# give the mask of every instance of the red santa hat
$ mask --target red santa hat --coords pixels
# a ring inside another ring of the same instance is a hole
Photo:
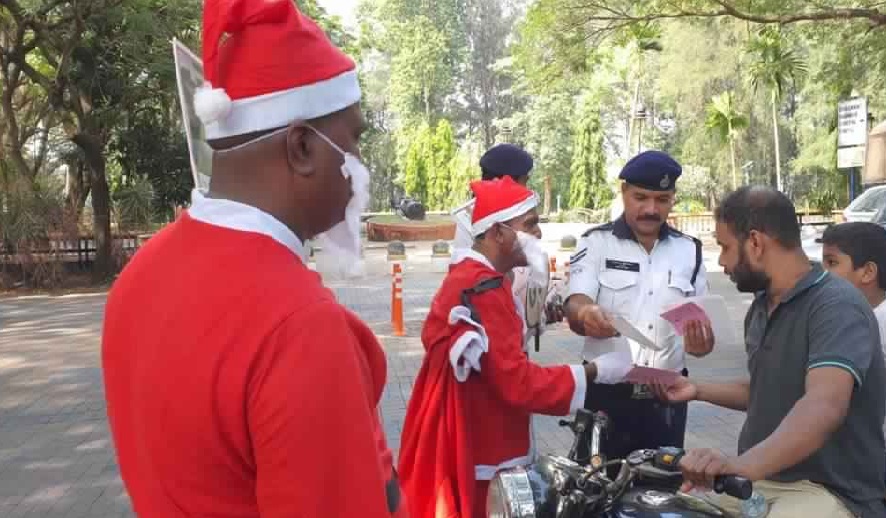
[[[475,196],[475,203],[472,213],[472,235],[475,237],[487,231],[496,223],[501,223],[509,221],[526,213],[538,205],[538,199],[535,193],[517,182],[510,177],[504,177],[500,179],[475,181],[470,186]]]
[[[196,113],[205,126],[207,140],[211,140],[283,127],[295,120],[309,120],[333,113],[359,102],[361,94],[354,62],[331,43],[321,29],[310,19],[298,11],[293,0],[206,0],[204,4],[203,25],[203,61],[205,85],[196,92],[194,101]]]

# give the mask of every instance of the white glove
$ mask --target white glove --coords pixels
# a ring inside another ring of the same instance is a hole
[[[631,352],[624,350],[617,350],[594,358],[593,362],[596,366],[597,372],[597,376],[593,383],[602,384],[616,384],[622,382],[627,375],[634,367]]]

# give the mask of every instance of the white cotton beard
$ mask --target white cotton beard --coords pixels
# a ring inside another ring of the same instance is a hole
[[[324,259],[329,261],[331,275],[347,278],[355,278],[365,274],[365,266],[361,253],[362,246],[361,231],[361,215],[368,208],[370,200],[370,174],[364,165],[353,155],[347,154],[342,169],[342,173],[351,180],[352,195],[346,208],[345,218],[328,231],[318,236],[317,239],[323,251]]]
[[[522,250],[526,258],[529,267],[534,276],[547,275],[547,264],[546,255],[541,247],[540,240],[534,236],[518,230],[517,235],[517,241],[518,245]]]

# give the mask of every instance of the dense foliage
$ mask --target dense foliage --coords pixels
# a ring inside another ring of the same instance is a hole
[[[479,176],[477,162],[483,151],[498,142],[511,142],[529,149],[537,162],[530,185],[543,195],[545,210],[604,209],[613,197],[613,177],[624,162],[641,149],[656,148],[670,152],[685,165],[686,174],[679,184],[682,207],[709,208],[729,188],[749,182],[777,185],[800,203],[825,208],[847,203],[847,174],[836,169],[836,103],[854,95],[866,96],[876,121],[883,118],[886,102],[886,8],[872,0],[690,0],[678,2],[654,0],[361,0],[354,26],[328,14],[317,0],[296,0],[359,64],[369,130],[363,141],[363,158],[373,172],[373,210],[389,210],[391,201],[404,193],[421,200],[432,210],[448,210],[469,198],[468,183]],[[4,237],[8,246],[13,228],[41,227],[40,236],[81,225],[97,239],[101,275],[112,270],[111,229],[144,226],[171,220],[176,205],[186,203],[192,183],[176,94],[170,40],[175,37],[199,49],[201,2],[192,0],[0,0],[0,215],[7,222]],[[38,215],[11,213],[53,202],[61,204],[40,223]]]

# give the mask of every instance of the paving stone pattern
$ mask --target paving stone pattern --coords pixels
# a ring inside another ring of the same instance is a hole
[[[0,517],[81,517],[100,518],[133,516],[115,461],[106,423],[99,357],[99,340],[105,295],[96,294],[59,297],[25,297],[0,300]],[[388,381],[380,407],[392,449],[398,450],[406,405],[423,355],[418,336],[431,299],[442,278],[439,266],[417,261],[407,267],[404,282],[407,338],[390,337],[390,278],[382,274],[388,266],[376,261],[372,276],[357,283],[331,283],[341,301],[362,316],[381,337],[388,355]],[[688,445],[714,447],[732,453],[743,415],[702,404],[690,405]],[[745,373],[743,349],[737,344],[720,344],[716,352],[702,361],[690,360],[692,374],[705,379],[728,379]],[[582,341],[562,326],[551,330],[543,337],[542,352],[532,357],[542,364],[577,362]],[[566,452],[571,436],[557,426],[557,419],[544,417],[537,419],[536,435],[541,452]],[[747,297],[738,295],[722,274],[711,275],[713,291],[726,295],[737,327],[749,302]]]

